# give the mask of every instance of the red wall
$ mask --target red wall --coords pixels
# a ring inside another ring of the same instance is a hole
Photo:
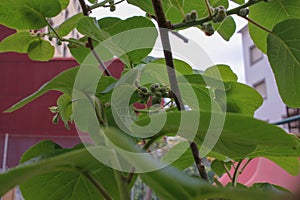
[[[71,126],[71,130],[66,130],[62,122],[57,125],[51,122],[53,115],[49,110],[50,106],[55,105],[60,93],[52,91],[42,96],[33,102],[14,112],[10,113],[3,113],[3,111],[25,97],[36,91],[42,85],[54,77],[61,72],[67,69],[79,65],[72,59],[54,59],[49,62],[39,62],[30,60],[26,54],[8,53],[0,53],[0,61],[0,112],[0,169],[2,166],[4,134],[9,133],[8,155],[7,166],[11,167],[16,165],[22,153],[28,148],[38,141],[45,139],[51,139],[63,146],[70,147],[80,142],[77,136],[74,126]],[[119,78],[124,65],[118,60],[114,60],[109,68],[111,72],[115,77]],[[13,33],[14,31],[0,25],[0,40]]]

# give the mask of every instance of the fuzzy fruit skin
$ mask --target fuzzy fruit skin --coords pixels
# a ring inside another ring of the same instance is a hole
[[[155,105],[156,104],[160,104],[161,102],[161,98],[154,96],[152,98],[152,104]]]
[[[110,11],[113,12],[116,10],[116,6],[112,5],[110,7]]]
[[[202,27],[203,32],[204,30],[205,35],[209,36],[213,35],[215,31],[214,28],[211,23],[204,23]]]
[[[194,11],[191,11],[190,16],[192,21],[194,21],[198,18],[198,14],[196,10],[192,10]]]
[[[58,46],[62,45],[62,42],[59,40],[58,39],[56,43]]]
[[[213,18],[213,22],[217,23],[221,22],[227,17],[226,8],[222,6],[218,6],[220,7],[215,8],[215,14],[214,14],[215,16]]]
[[[249,13],[249,9],[245,8],[243,8],[239,10],[238,15],[242,17],[246,17]]]

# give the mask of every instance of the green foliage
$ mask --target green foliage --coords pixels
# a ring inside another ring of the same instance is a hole
[[[0,46],[0,52],[11,52],[26,53],[30,44],[35,41],[38,41],[38,38],[30,35],[30,32],[26,31],[21,31],[7,37],[1,41]],[[19,42],[16,42],[17,41]]]
[[[267,54],[276,79],[279,91],[281,96],[283,100],[288,106],[293,107],[300,107],[300,87],[299,89],[300,81],[298,78],[300,75],[300,38],[299,34],[300,28],[300,19],[290,19],[280,22],[274,27],[273,32],[269,34],[268,39]]]
[[[263,2],[254,5],[250,7],[250,12],[249,17],[259,24],[270,30],[272,30],[275,25],[280,22],[289,18],[300,18],[300,13],[298,10],[300,3],[299,1],[291,0],[273,0],[267,3]],[[253,24],[249,23],[249,30],[251,37],[256,45],[262,52],[267,53],[267,41],[268,33]],[[291,25],[292,26],[295,24]]]
[[[106,190],[112,197],[117,198],[117,194],[115,186],[116,182],[114,175],[113,169],[105,166],[92,156],[86,148],[62,149],[56,144],[50,141],[43,141],[25,152],[21,160],[23,163],[20,167],[13,169],[4,174],[1,174],[0,185],[1,183],[0,195],[2,196],[9,189],[19,184],[24,197],[30,199],[59,199],[68,197],[68,199],[73,199],[77,198],[82,199],[103,199],[102,195],[97,191],[88,178],[87,173],[93,176],[97,181],[101,182]],[[47,190],[41,189],[42,187],[48,188]]]
[[[62,37],[68,35],[75,27],[76,29],[77,23],[83,16],[82,12],[77,14],[69,18],[61,24],[59,26],[55,27],[56,32]]]
[[[267,183],[256,183],[250,189],[237,182],[238,175],[246,166],[240,167],[244,160],[260,157],[269,159],[291,175],[299,175],[300,139],[275,126],[253,118],[254,113],[263,104],[263,99],[256,90],[244,84],[237,82],[237,76],[228,65],[219,64],[196,73],[189,64],[179,59],[171,59],[172,51],[165,51],[165,58],[155,59],[149,57],[159,35],[156,25],[148,17],[136,16],[126,19],[108,16],[98,19],[78,13],[54,27],[47,21],[61,13],[69,5],[69,0],[50,0],[46,2],[39,0],[7,0],[0,3],[0,24],[15,29],[15,33],[2,40],[0,44],[0,52],[10,52],[27,53],[32,60],[45,61],[52,59],[55,49],[45,38],[67,44],[72,55],[81,65],[62,72],[42,86],[35,92],[9,108],[4,112],[12,112],[21,108],[51,90],[59,91],[63,93],[57,100],[57,105],[50,107],[55,124],[60,119],[66,127],[73,121],[78,129],[89,134],[95,145],[79,145],[71,149],[65,149],[50,141],[43,141],[30,148],[22,157],[19,166],[0,174],[0,195],[4,194],[10,189],[18,185],[26,199],[128,199],[131,188],[138,177],[153,190],[160,199],[274,199],[273,194],[286,194],[286,190],[278,186]],[[196,1],[190,0],[161,1],[163,11],[157,11],[166,16],[165,26],[171,25],[174,31],[194,26],[202,29],[206,35],[211,35],[216,31],[228,42],[236,30],[236,24],[231,15],[236,14],[252,22],[249,26],[250,33],[255,43],[262,51],[267,53],[283,101],[290,107],[300,107],[300,94],[298,78],[300,74],[299,34],[300,28],[299,2],[292,0],[255,1],[231,0],[237,7],[227,11],[229,1],[224,0]],[[193,177],[182,171],[194,165],[195,157],[210,156],[213,163],[206,164],[204,169],[198,167],[199,171],[208,170],[209,181],[213,181],[219,186],[216,187],[198,177]],[[116,57],[126,65],[121,80],[116,80],[95,67]],[[180,135],[180,142],[171,147],[162,156],[161,160],[154,159],[149,152],[162,147],[153,145],[163,137],[171,137]],[[127,0],[127,2],[138,7],[158,21],[153,5],[156,1]],[[231,183],[223,187],[214,175],[220,176],[228,171],[233,165],[235,173],[231,175]],[[92,10],[104,6],[114,10],[119,2],[109,1],[100,2],[89,0],[94,6],[87,8]],[[67,38],[69,33],[76,30],[83,36],[79,39]],[[165,47],[169,43],[164,31],[160,30],[160,36]],[[239,11],[247,7],[251,10],[249,17],[240,15]],[[195,143],[199,151],[191,150],[190,145]],[[181,101],[186,110],[177,111]],[[170,66],[174,65],[175,70],[166,67],[166,63]],[[181,96],[173,96],[180,92]]]
[[[48,41],[42,40],[37,40],[39,41],[34,41],[31,43],[30,44],[27,51],[28,51],[28,56],[33,60],[43,61],[47,61],[51,59],[53,57],[54,53],[54,48]]]
[[[41,0],[9,0],[7,1],[1,1],[0,6],[0,23],[8,27],[17,29],[21,30],[32,29],[39,29],[44,27],[47,25],[46,21],[46,17],[53,17],[60,13],[60,12],[65,6],[68,1],[64,0],[51,0],[44,2],[39,1]]]
[[[226,17],[224,21],[223,21],[219,24],[214,24],[217,31],[224,40],[229,41],[231,37],[232,37],[236,30],[236,24],[234,20],[231,16],[227,16],[229,17]]]

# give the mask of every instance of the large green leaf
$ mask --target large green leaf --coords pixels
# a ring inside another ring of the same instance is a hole
[[[55,49],[54,48],[48,41],[44,40],[37,40],[39,41],[35,41],[31,42],[27,50],[28,51],[28,55],[32,60],[43,61],[48,61],[53,58]]]
[[[290,0],[273,0],[266,3],[264,2],[258,3],[250,7],[250,13],[249,17],[259,24],[270,30],[272,30],[275,25],[280,22],[286,19],[291,18],[300,18],[299,6],[300,8],[300,1]],[[267,53],[267,39],[268,33],[254,25],[249,23],[249,28],[250,34],[256,46],[265,53]],[[290,25],[293,26],[295,25]]]
[[[245,190],[217,188],[199,178],[192,177],[175,168],[172,166],[168,166],[161,169],[144,173],[140,173],[140,176],[145,183],[153,190],[154,190],[157,195],[163,199],[168,199],[172,200],[179,199],[195,199],[217,198],[240,199],[242,194],[243,199],[253,199],[253,197],[260,199],[267,199],[271,198],[270,194],[264,193],[255,193],[249,192]],[[105,129],[105,134],[110,140],[114,144],[118,147],[128,151],[140,152],[130,138],[123,133],[118,130],[112,129]],[[133,159],[130,153],[128,157],[121,153],[124,151],[120,151],[119,157],[120,156],[124,155],[124,159],[134,165],[137,169],[143,166],[146,167],[155,167],[160,165],[157,160],[155,160],[151,157],[145,156],[147,155],[142,155],[139,157],[139,161]]]
[[[110,36],[108,35],[105,31],[101,30],[98,24],[96,19],[91,17],[84,16],[77,21],[77,25],[76,27],[79,32],[84,35],[92,38],[99,42],[103,41]]]
[[[220,35],[224,40],[229,41],[231,37],[232,37],[236,30],[236,24],[233,18],[234,17],[228,16],[226,19],[219,24],[214,24],[215,28]]]
[[[79,20],[77,26],[78,31],[84,35],[92,38],[101,43],[101,48],[105,48],[109,50],[112,54],[121,59],[126,65],[130,66],[134,63],[139,63],[144,58],[151,52],[156,40],[157,36],[157,31],[154,24],[149,19],[139,16],[135,16],[137,17],[132,17],[125,20],[117,20],[111,18],[99,20],[99,24],[95,19],[91,18],[85,17]],[[114,24],[109,26],[106,21],[114,21]],[[103,29],[99,27],[103,27]],[[139,36],[143,35],[143,37]]]
[[[240,113],[246,115],[253,116],[255,111],[262,105],[263,101],[263,99],[259,93],[254,89],[253,88],[241,83],[235,82],[225,82],[230,86],[230,90],[226,90],[225,96],[226,94],[226,97],[222,97],[223,93],[221,93],[221,97],[219,95],[218,97],[219,92],[216,92],[217,101],[222,101],[221,105],[226,103],[226,110],[227,112]]]
[[[110,26],[106,26],[104,30],[108,32],[112,37],[113,43],[120,49],[115,49],[112,51],[113,45],[111,48],[107,47],[108,48],[125,63],[122,54],[126,54],[131,63],[139,63],[143,59],[151,52],[154,45],[158,36],[157,31],[153,22],[145,17],[137,16],[120,21],[114,20],[114,24]],[[101,24],[101,21],[98,22]],[[112,20],[110,17],[110,21]],[[143,35],[143,37],[139,36]],[[109,43],[106,44],[109,45]]]
[[[226,113],[226,118],[223,125],[219,122],[214,120],[221,118],[223,114],[214,113],[213,117],[210,112],[200,112],[200,121],[196,121],[198,113],[195,111],[185,111],[183,112],[168,112],[166,121],[164,124],[162,130],[158,133],[161,135],[172,133],[177,133],[178,129],[180,128],[178,135],[187,139],[191,140],[193,136],[194,128],[190,123],[195,124],[199,127],[196,131],[194,140],[197,144],[201,145],[209,130],[211,134],[221,133],[215,146],[211,147],[213,151],[218,152],[233,159],[240,159],[249,156],[280,156],[278,157],[287,156],[293,156],[295,157],[300,155],[300,140],[294,136],[288,134],[278,127],[250,117],[238,114]],[[139,119],[136,123],[140,125],[148,125],[148,119]],[[155,114],[151,115],[151,120],[156,120],[156,116],[159,120],[160,114]],[[182,120],[191,122],[189,123],[181,123]]]
[[[87,149],[76,147],[73,149],[62,149],[57,145],[50,141],[43,141],[25,152],[21,160],[22,164],[18,167],[10,170],[5,173],[0,175],[0,195],[3,195],[7,191],[17,185],[19,185],[23,195],[26,199],[49,199],[53,200],[60,199],[87,199],[91,200],[100,199],[104,199],[102,196],[90,182],[86,175],[87,173],[95,178],[110,195],[115,199],[118,197],[118,192],[115,187],[116,183],[113,170],[102,164],[89,153]]]
[[[27,104],[51,90],[54,90],[59,91],[66,94],[67,95],[72,96],[74,82],[78,71],[80,67],[75,67],[67,70],[59,74],[51,80],[46,83],[40,87],[37,91],[28,96],[9,108],[4,112],[12,112],[16,110],[21,108]],[[107,88],[111,83],[115,81],[115,79],[111,77],[106,76],[102,76],[99,82],[100,84],[97,85],[96,91],[94,91],[96,96],[102,95],[101,94],[101,92]],[[96,69],[98,71],[94,71],[90,72],[100,76],[101,75],[101,71]],[[88,91],[88,86],[86,86]]]
[[[60,4],[61,4],[61,8],[62,10],[66,8],[67,8],[68,4],[69,6],[69,1],[71,0],[59,0]]]
[[[199,18],[200,17],[204,17],[208,14],[206,6],[205,1],[183,0],[170,0],[168,1],[162,1],[163,8],[167,18],[169,20],[173,23],[178,23],[182,22],[185,18],[185,15],[193,10],[197,10]],[[138,0],[127,0],[127,2],[136,6],[137,6],[146,12],[152,15],[154,15],[155,14],[152,6],[151,0],[140,1]],[[211,0],[210,3],[213,7],[216,7],[222,5],[227,8],[228,6],[228,0]]]
[[[273,30],[271,34],[269,34],[268,39],[267,53],[271,66],[273,70],[281,97],[286,104],[291,107],[300,107],[300,78],[300,35],[298,34],[300,30],[300,19],[288,19],[276,25]]]
[[[36,37],[32,37],[28,31],[22,31],[11,35],[2,40],[0,44],[0,52],[11,52],[26,53],[30,44],[33,42],[38,40],[38,38]]]
[[[53,17],[57,15],[62,9],[62,4],[63,0],[51,0],[47,1],[37,0],[6,0],[0,2],[0,23],[8,27],[21,30],[32,29],[39,29],[44,27],[47,25],[45,17]]]
[[[238,77],[237,76],[228,65],[216,65],[211,67],[210,67],[205,70],[204,75],[217,79],[221,79],[221,80],[226,82],[229,81],[237,81]]]
[[[57,33],[62,37],[66,36],[67,35],[75,28],[76,28],[77,24],[77,23],[83,16],[83,14],[81,13],[79,13],[69,18],[57,27],[55,27]]]
[[[6,112],[12,112],[22,107],[39,97],[51,90],[55,90],[60,91],[71,96],[72,96],[72,92],[75,78],[79,67],[75,67],[70,69],[69,69],[61,73],[51,80],[43,85],[35,92],[29,96],[20,101],[5,111]]]

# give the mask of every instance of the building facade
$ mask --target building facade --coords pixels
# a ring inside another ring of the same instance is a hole
[[[277,122],[285,118],[300,114],[300,109],[288,108],[282,101],[277,88],[276,81],[268,60],[267,56],[260,51],[254,44],[252,40],[248,31],[248,27],[246,26],[240,30],[242,37],[243,50],[245,71],[245,80],[248,85],[253,87],[261,94],[264,99],[264,103],[255,113],[255,117],[268,122],[271,123]],[[296,121],[283,125],[283,128],[290,132],[297,134],[300,133],[300,121]]]

